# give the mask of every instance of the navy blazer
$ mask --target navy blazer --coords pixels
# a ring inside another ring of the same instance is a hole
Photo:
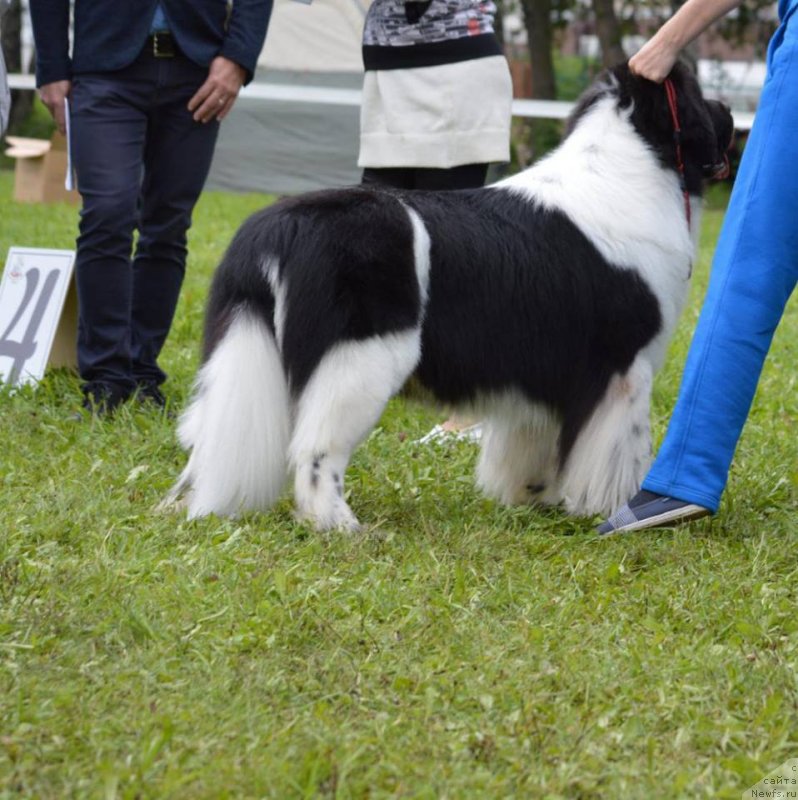
[[[75,73],[115,71],[132,63],[145,46],[158,0],[74,0],[74,38],[72,58],[69,53],[69,0],[29,0],[36,50],[36,74],[38,86],[61,80],[69,80]],[[265,38],[273,0],[234,0],[229,16],[226,0],[160,0],[173,35],[183,53],[199,65],[206,66],[219,54],[241,65],[247,72],[247,82],[252,78]]]

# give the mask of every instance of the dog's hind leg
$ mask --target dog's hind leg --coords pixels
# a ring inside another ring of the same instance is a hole
[[[653,373],[649,360],[639,355],[625,375],[616,375],[610,380],[607,390],[588,421],[579,434],[563,468],[561,485],[566,508],[570,513],[579,515],[610,514],[637,491],[648,467],[651,454],[651,443],[649,414]]]
[[[561,499],[557,491],[556,482],[558,467],[558,437],[560,426],[554,414],[541,407],[529,407],[528,412],[519,417],[517,412],[489,415],[483,420],[480,455],[477,468],[477,484],[484,493],[506,505],[544,504],[551,505],[559,503]]]
[[[344,498],[344,475],[353,451],[377,423],[388,400],[398,391],[414,369],[420,357],[420,331],[414,329],[362,340],[339,343],[326,353],[298,398],[296,420],[288,457],[295,470],[295,500],[298,517],[309,521],[319,530],[339,529],[356,530],[360,525]]]

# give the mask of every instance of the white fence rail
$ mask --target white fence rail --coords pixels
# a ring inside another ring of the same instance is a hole
[[[361,104],[361,91],[353,89],[343,89],[308,85],[304,86],[267,83],[252,83],[241,90],[241,97],[266,101],[276,101],[357,107]],[[524,99],[513,100],[512,111],[514,116],[526,118],[566,119],[573,108],[573,103],[561,101]],[[35,79],[33,75],[11,74],[8,78],[11,89],[35,90]],[[733,112],[735,128],[741,131],[748,131],[753,123],[754,114],[750,112]]]

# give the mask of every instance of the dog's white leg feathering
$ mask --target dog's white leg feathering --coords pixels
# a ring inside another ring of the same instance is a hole
[[[544,504],[555,505],[562,499],[557,492],[556,481],[558,466],[558,439],[560,424],[553,413],[543,408],[531,407],[522,420],[511,412],[494,416],[490,415],[484,418],[479,461],[477,467],[477,485],[487,495],[506,505]]]
[[[189,461],[171,496],[173,502],[185,491],[183,500],[190,518],[211,514],[232,515],[245,510],[266,510],[276,501],[285,483],[290,426],[289,392],[279,353],[272,332],[261,319],[244,311],[240,311],[199,373],[192,402],[181,417],[178,434],[182,445],[191,451]]]
[[[318,530],[356,530],[360,525],[344,498],[344,474],[354,449],[377,423],[387,402],[401,387],[420,359],[420,329],[413,330],[335,345],[323,358],[298,400],[296,422],[289,450],[290,461],[295,470],[295,497],[298,517],[313,523]]]
[[[651,458],[651,443],[649,414],[653,372],[649,360],[639,355],[626,374],[613,376],[604,396],[578,437],[565,465],[562,476],[561,489],[567,511],[576,515],[611,514],[638,490]]]

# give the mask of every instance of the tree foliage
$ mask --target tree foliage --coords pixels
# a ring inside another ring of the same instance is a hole
[[[602,63],[605,67],[618,62],[629,56],[622,48],[623,37],[631,35],[649,36],[679,8],[683,0],[540,0],[498,0],[505,13],[517,12],[521,14],[526,32],[532,76],[532,96],[543,99],[556,97],[556,80],[550,53],[553,48],[556,31],[574,23],[586,23],[599,39],[602,55]],[[775,0],[750,0],[715,26],[715,32],[735,48],[743,44],[751,44],[759,57],[763,55],[777,22]]]
[[[28,65],[22,64],[22,7],[21,0],[11,0],[7,2],[0,0],[0,41],[8,72],[13,73],[28,72]],[[33,93],[29,91],[13,90],[10,116],[9,121],[9,131],[14,133],[30,114],[33,102]]]

